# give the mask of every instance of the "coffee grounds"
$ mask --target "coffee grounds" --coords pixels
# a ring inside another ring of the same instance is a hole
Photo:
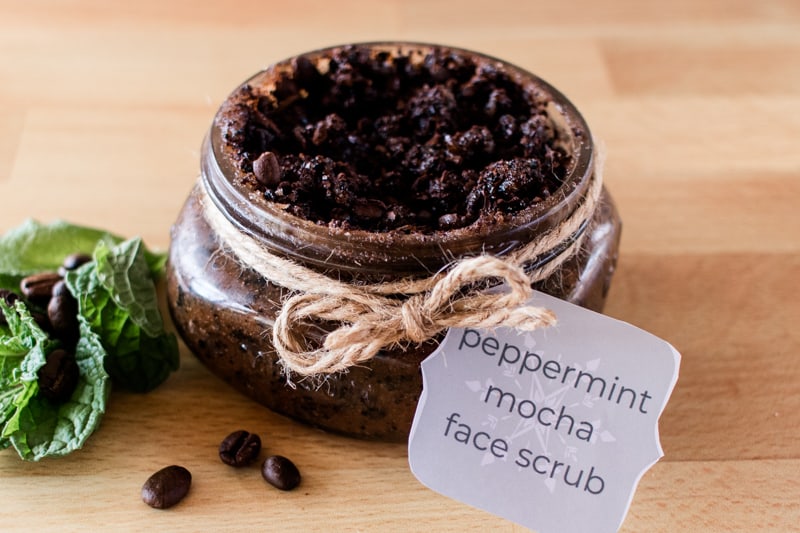
[[[301,55],[277,75],[273,87],[244,85],[224,103],[216,121],[245,185],[261,192],[267,200],[283,205],[293,215],[330,227],[376,231],[430,232],[460,228],[482,221],[500,221],[552,195],[561,185],[571,161],[564,144],[546,111],[549,98],[535,87],[523,87],[495,63],[463,52],[435,46],[423,55],[401,50],[391,53],[355,45],[330,50],[316,63]]]

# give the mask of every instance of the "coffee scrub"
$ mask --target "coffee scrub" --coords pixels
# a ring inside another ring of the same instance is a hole
[[[420,362],[434,350],[448,327],[507,325],[529,330],[555,323],[558,317],[529,303],[531,287],[594,310],[602,310],[616,261],[621,224],[611,198],[602,186],[600,155],[582,116],[564,96],[541,79],[506,62],[470,51],[433,45],[382,43],[342,46],[306,53],[275,64],[244,82],[221,105],[203,145],[200,177],[173,227],[167,281],[170,311],[187,345],[206,366],[242,392],[278,412],[321,428],[360,437],[402,441],[407,437],[422,386]]]

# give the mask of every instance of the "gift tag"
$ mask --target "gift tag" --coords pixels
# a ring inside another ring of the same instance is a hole
[[[409,461],[412,472],[423,484],[444,495],[485,510],[542,533],[614,532],[621,526],[640,478],[663,454],[658,437],[658,420],[677,380],[680,355],[670,344],[636,327],[537,292],[530,303],[556,312],[558,325],[528,333],[504,327],[493,330],[450,329],[439,348],[422,363],[424,389],[418,405],[409,440]]]

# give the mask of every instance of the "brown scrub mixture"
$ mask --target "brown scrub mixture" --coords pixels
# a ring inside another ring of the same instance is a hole
[[[173,226],[167,279],[168,301],[176,327],[198,359],[241,392],[276,411],[309,424],[353,436],[400,441],[406,440],[422,386],[420,362],[434,350],[440,339],[383,350],[370,361],[322,380],[294,378],[290,387],[271,344],[271,327],[289,291],[269,281],[220,240],[208,218],[209,207],[266,250],[336,279],[359,283],[426,277],[458,258],[485,253],[502,254],[524,245],[565,219],[584,198],[594,169],[594,149],[587,125],[572,104],[559,92],[531,74],[496,59],[468,51],[429,45],[391,43],[336,47],[306,54],[272,65],[237,88],[220,107],[203,148],[201,177]],[[534,288],[598,311],[602,307],[616,261],[620,224],[613,202],[604,191],[593,216],[580,230],[586,234],[580,251]],[[308,343],[319,343],[326,328],[322,323],[319,331],[308,330]]]
[[[217,120],[246,183],[261,192],[267,200],[283,204],[292,215],[331,227],[377,231],[429,232],[465,227],[479,220],[499,220],[551,196],[562,184],[570,159],[546,110],[549,99],[534,87],[523,87],[492,62],[477,63],[469,54],[436,47],[423,56],[384,51],[376,54],[368,47],[350,46],[333,50],[324,62],[314,63],[302,55],[292,61],[271,87],[242,86],[224,105]]]

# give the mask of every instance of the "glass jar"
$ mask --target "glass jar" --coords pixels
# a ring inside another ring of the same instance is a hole
[[[229,247],[223,245],[209,222],[206,208],[216,211],[265,250],[336,278],[359,282],[391,281],[411,277],[425,277],[456,259],[486,253],[503,256],[563,221],[583,201],[595,169],[596,151],[584,118],[562,94],[542,80],[518,68],[472,52],[459,51],[480,60],[498,63],[520,83],[534,84],[552,100],[547,112],[571,142],[572,165],[558,193],[528,208],[502,223],[427,233],[375,232],[329,228],[291,215],[240,184],[236,178],[238,170],[226,153],[221,132],[215,119],[202,147],[201,175],[172,228],[167,280],[168,302],[176,328],[194,354],[213,372],[243,393],[275,411],[317,427],[358,437],[402,441],[407,438],[422,385],[420,364],[436,347],[442,335],[422,344],[382,351],[367,363],[327,377],[324,381],[297,379],[289,385],[270,341],[270,330],[287,290],[271,283],[241,260]],[[586,233],[581,249],[548,278],[536,283],[534,288],[597,311],[601,311],[616,263],[621,223],[610,196],[604,189],[591,219],[581,229]],[[267,83],[288,60],[259,73],[244,83]],[[425,51],[427,45],[389,43],[369,45],[377,49],[394,49],[405,46]],[[313,59],[324,54],[324,50],[304,55]],[[536,267],[549,260],[546,256],[534,261]]]

